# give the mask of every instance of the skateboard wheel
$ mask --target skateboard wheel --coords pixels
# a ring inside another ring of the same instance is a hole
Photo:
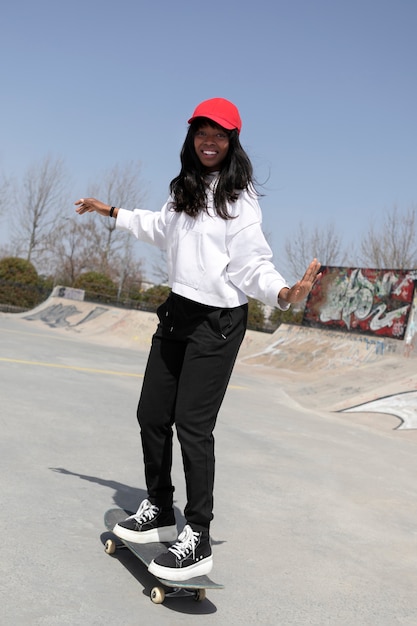
[[[109,539],[107,540],[106,540],[104,549],[107,554],[114,554],[116,551],[116,543],[114,540],[110,539]]]
[[[204,588],[196,590],[194,599],[195,599],[196,602],[202,602],[206,597],[206,590]]]
[[[163,588],[159,587],[154,587],[151,591],[150,597],[152,602],[156,604],[160,604],[164,602],[165,596],[165,592]]]

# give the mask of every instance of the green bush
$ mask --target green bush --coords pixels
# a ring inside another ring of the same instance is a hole
[[[262,303],[257,300],[252,298],[248,298],[248,328],[252,330],[256,330],[261,331],[264,329],[265,321],[264,307],[263,307]]]
[[[303,317],[303,310],[294,310],[292,306],[288,310],[284,311],[276,307],[271,314],[269,319],[271,327],[275,329],[279,327],[283,323],[301,325]]]
[[[81,274],[74,283],[74,288],[85,290],[85,299],[88,300],[103,302],[111,302],[115,300],[117,296],[117,287],[109,277],[100,273],[91,271]]]
[[[156,310],[167,298],[171,291],[170,287],[162,285],[156,285],[142,292],[140,301],[143,307],[149,310]]]
[[[33,307],[40,303],[45,297],[45,287],[42,279],[40,279],[34,266],[27,260],[16,257],[7,257],[0,260],[0,304],[9,305],[28,309]]]

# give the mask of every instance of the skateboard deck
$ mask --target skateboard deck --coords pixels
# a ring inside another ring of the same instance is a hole
[[[192,596],[197,601],[202,601],[205,597],[205,589],[223,589],[224,585],[213,582],[208,576],[204,575],[188,579],[184,581],[174,581],[153,576],[162,586],[155,586],[151,591],[150,598],[155,603],[162,603],[166,597],[173,597]],[[157,542],[143,544],[133,543],[118,537],[114,536],[114,539],[108,539],[105,543],[105,552],[113,555],[117,548],[125,546],[147,567],[154,558],[167,550],[169,544]],[[133,513],[119,508],[114,508],[107,511],[104,516],[104,523],[107,530],[112,531],[115,525]]]

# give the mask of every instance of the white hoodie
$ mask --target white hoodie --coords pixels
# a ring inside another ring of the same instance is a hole
[[[279,291],[288,284],[271,262],[272,252],[261,230],[261,210],[255,193],[241,192],[236,202],[228,204],[228,212],[235,218],[226,220],[218,216],[213,208],[213,180],[208,191],[208,212],[202,211],[194,218],[183,212],[174,212],[171,197],[159,212],[137,209],[130,211],[119,208],[116,224],[117,228],[129,230],[140,240],[155,245],[167,253],[169,283],[174,293],[203,304],[224,308],[231,308],[247,303],[247,295],[272,306],[288,307],[277,301]]]

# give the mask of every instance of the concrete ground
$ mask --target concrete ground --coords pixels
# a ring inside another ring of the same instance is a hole
[[[148,596],[153,579],[129,552],[121,552],[114,558],[103,553],[105,509],[118,506],[134,509],[145,494],[139,436],[135,414],[147,353],[148,329],[156,320],[150,314],[134,327],[118,319],[125,332],[110,327],[87,336],[80,324],[65,325],[43,318],[0,314],[1,464],[0,482],[2,505],[0,512],[3,543],[0,562],[1,623],[32,626],[155,625],[277,625],[386,626],[417,625],[417,430],[399,429],[400,419],[388,414],[335,412],[373,398],[383,389],[390,393],[415,389],[416,361],[396,353],[378,360],[356,357],[354,362],[333,366],[314,359],[302,367],[294,356],[294,343],[271,350],[271,338],[249,332],[216,426],[217,466],[213,530],[214,580],[225,584],[225,590],[208,592],[206,601],[198,604],[190,599],[167,600],[163,605],[152,605]],[[181,527],[185,493],[179,450],[176,444],[173,474],[176,487],[176,514]],[[117,319],[117,310],[107,313]]]

